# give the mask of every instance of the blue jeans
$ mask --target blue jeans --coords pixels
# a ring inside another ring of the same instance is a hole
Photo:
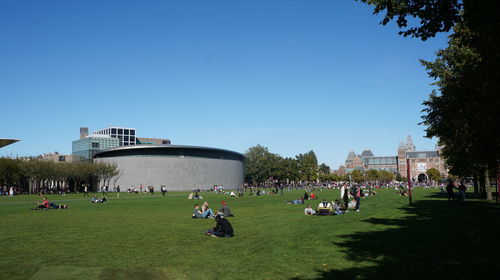
[[[360,205],[360,199],[362,198],[358,197],[355,197],[356,202],[356,206],[355,209],[358,210]]]
[[[202,212],[202,217],[205,218],[210,217],[208,216],[213,216],[214,214],[212,210],[213,209],[207,209],[203,214]]]

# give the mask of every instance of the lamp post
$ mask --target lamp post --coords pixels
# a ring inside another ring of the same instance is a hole
[[[408,157],[406,160],[407,174],[408,186],[409,204],[410,205],[412,205],[412,184],[411,179],[410,164],[410,160]]]

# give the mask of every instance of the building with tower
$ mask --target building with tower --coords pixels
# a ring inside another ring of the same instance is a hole
[[[397,152],[397,156],[374,156],[371,150],[365,150],[358,156],[354,151],[350,151],[344,165],[340,166],[339,169],[346,173],[352,172],[354,170],[366,171],[372,169],[381,170],[385,170],[400,174],[401,176],[406,177],[408,168],[410,171],[410,177],[415,181],[425,181],[429,178],[426,173],[428,169],[433,168],[437,169],[443,176],[448,176],[448,171],[446,165],[440,154],[442,147],[436,145],[436,149],[432,151],[417,151],[410,135],[408,135],[406,141],[401,141],[398,146]],[[407,167],[406,160],[409,159],[410,165]]]

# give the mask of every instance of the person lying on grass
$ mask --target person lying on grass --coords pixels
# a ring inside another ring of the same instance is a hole
[[[304,214],[307,215],[315,215],[316,213],[316,211],[312,209],[310,205],[308,204],[306,208],[304,210]]]
[[[303,201],[305,200],[301,197],[296,200],[286,201],[284,202],[287,204],[301,204],[305,203]]]
[[[218,213],[215,218],[216,222],[216,224],[214,228],[208,230],[205,234],[208,235],[215,237],[233,237],[234,235],[233,229],[232,226],[228,220],[224,218],[224,217],[223,213]]]
[[[214,216],[213,210],[209,208],[205,211],[204,212],[200,211],[200,207],[199,204],[195,204],[193,213],[192,218],[210,218]]]
[[[98,198],[95,194],[91,200],[91,203],[105,203],[107,201],[105,197],[99,198]]]

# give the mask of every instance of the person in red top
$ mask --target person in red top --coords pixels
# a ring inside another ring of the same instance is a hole
[[[355,206],[356,212],[357,212],[361,211],[359,210],[361,197],[361,189],[359,185],[358,184],[355,188],[354,192],[354,196],[356,201],[356,208]]]
[[[311,191],[310,198],[311,200],[315,200],[316,199],[316,195],[312,192]]]
[[[44,208],[48,209],[50,206],[49,202],[46,197],[44,197],[43,204]]]
[[[48,209],[50,208],[50,204],[46,197],[43,197],[43,201],[41,203],[39,202],[36,203],[39,205],[31,209],[34,210],[44,209]]]

